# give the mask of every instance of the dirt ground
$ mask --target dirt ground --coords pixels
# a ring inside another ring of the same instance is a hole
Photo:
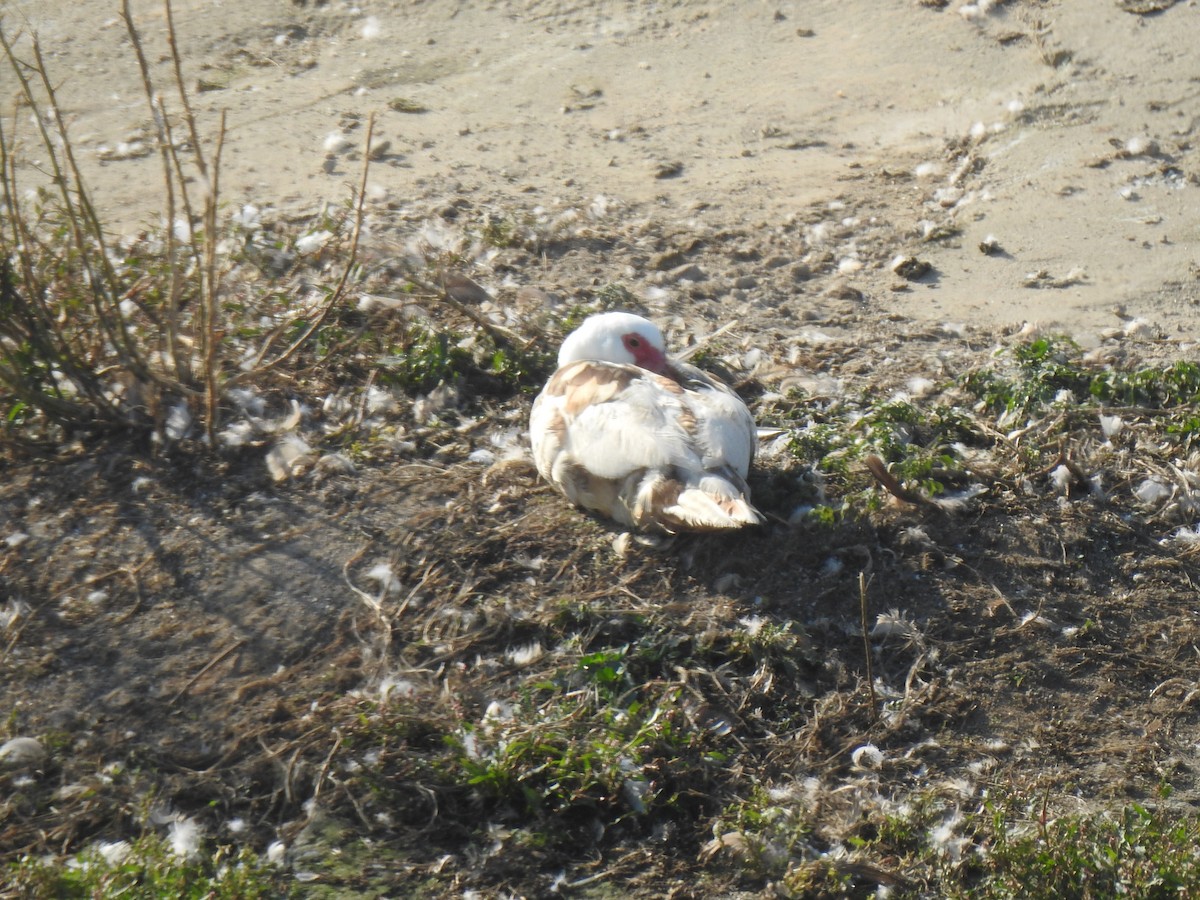
[[[819,826],[829,843],[853,833],[865,797],[927,790],[966,804],[987,786],[1046,793],[1062,813],[1151,798],[1168,782],[1181,809],[1200,804],[1196,561],[1164,538],[1195,517],[1187,503],[1158,517],[1138,505],[1137,443],[1153,429],[1131,426],[1123,457],[1091,425],[1057,423],[1063,436],[1090,434],[1076,457],[1109,474],[1104,495],[1046,486],[1054,454],[1030,462],[1028,479],[980,466],[987,498],[959,515],[896,505],[821,533],[790,526],[803,464],[765,452],[752,485],[773,525],[751,535],[685,541],[661,554],[615,555],[612,530],[568,509],[518,460],[529,397],[467,387],[438,430],[408,396],[380,410],[396,437],[354,461],[281,482],[271,478],[262,441],[216,459],[200,450],[66,446],[56,455],[13,452],[0,466],[0,655],[7,734],[39,737],[52,756],[43,784],[72,816],[14,799],[5,809],[0,854],[73,849],[179,810],[224,839],[241,816],[256,850],[282,840],[297,871],[310,867],[315,817],[303,806],[351,752],[352,737],[330,729],[354,703],[403,683],[412,696],[474,718],[524,685],[513,647],[558,647],[565,625],[550,607],[567,594],[595,607],[591,646],[637,645],[641,630],[671,631],[719,669],[721,641],[749,618],[792,624],[802,636],[790,666],[729,668],[711,684],[663,663],[648,677],[676,680],[730,723],[740,765],[775,786],[815,779],[829,790]],[[1061,332],[1110,359],[1191,359],[1200,318],[1200,88],[1193,69],[1200,24],[1197,3],[1013,2],[612,3],[530,2],[174,2],[192,97],[208,134],[227,111],[220,191],[233,216],[249,204],[282,235],[318,231],[322,216],[346,206],[358,174],[368,117],[375,113],[362,297],[387,296],[389,257],[454,252],[497,300],[488,313],[519,331],[539,307],[587,302],[616,282],[682,346],[735,319],[724,354],[761,423],[796,427],[778,403],[791,387],[817,398],[911,390],[914,377],[946,382],[978,367],[1022,335]],[[7,0],[3,22],[37,30],[101,214],[120,231],[159,221],[159,165],[125,25],[109,0]],[[471,857],[468,836],[439,832],[420,798],[387,822],[361,797],[353,826],[409,836],[389,876],[458,897],[465,888],[543,896],[557,871],[582,880],[601,855],[642,896],[714,896],[762,887],[719,868],[692,875],[713,809],[650,839],[625,825],[574,857],[529,854],[530,870],[504,869],[504,853]],[[871,719],[859,632],[858,573],[870,572],[871,619],[902,623],[876,632],[874,678],[900,702],[891,719]],[[138,0],[132,8],[164,93],[170,83],[162,6]],[[381,562],[397,577],[403,606],[385,626],[370,611]],[[332,415],[298,383],[305,429],[317,434]],[[882,767],[867,772],[849,753],[868,742],[884,750]],[[503,230],[505,247],[471,242],[469,228]],[[351,893],[367,884],[323,868],[321,879]],[[683,848],[654,858],[638,841]]]

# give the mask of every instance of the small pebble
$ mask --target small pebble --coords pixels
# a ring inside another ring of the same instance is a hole
[[[664,179],[676,177],[682,174],[684,167],[682,162],[677,161],[657,162],[652,168],[653,177],[657,179]]]
[[[708,276],[698,265],[692,264],[687,264],[676,268],[671,271],[671,275],[675,281],[683,281],[700,282],[706,280]]]
[[[893,272],[908,280],[919,280],[930,272],[932,267],[929,263],[912,256],[901,255],[894,259],[891,266]]]
[[[47,759],[47,754],[40,742],[35,739],[27,737],[16,737],[0,746],[0,766],[7,768],[20,768],[36,766],[41,764]]]

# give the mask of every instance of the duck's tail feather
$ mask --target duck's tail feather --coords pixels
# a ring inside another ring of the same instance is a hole
[[[689,485],[675,478],[659,475],[645,479],[640,485],[632,511],[635,522],[642,527],[655,527],[670,532],[687,531],[700,532],[729,530],[765,523],[765,518],[750,503],[745,489],[717,476],[708,475],[697,485]]]

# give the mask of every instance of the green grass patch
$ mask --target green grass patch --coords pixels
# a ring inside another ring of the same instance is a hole
[[[898,897],[935,896],[979,900],[1012,900],[1029,897],[1079,898],[1160,898],[1192,895],[1200,886],[1200,818],[1173,810],[1133,804],[1115,810],[1054,816],[1036,799],[1009,797],[986,800],[965,811],[930,796],[871,808],[848,833],[835,838],[821,831],[818,815],[806,808],[794,792],[759,789],[727,809],[709,850],[733,857],[749,874],[778,880],[790,897],[869,896],[876,886],[885,885]]]
[[[1111,406],[1137,406],[1166,409],[1195,403],[1200,396],[1200,365],[1182,359],[1161,367],[1143,367],[1128,370],[1085,362],[1079,347],[1070,338],[1046,337],[1015,345],[1005,355],[1014,365],[1006,367],[986,367],[968,374],[962,380],[963,388],[983,403],[984,407],[994,412],[1034,413],[1056,402],[1101,404]]]
[[[24,858],[8,866],[6,879],[15,896],[60,898],[67,900],[104,897],[177,898],[184,900],[251,900],[292,896],[291,874],[269,866],[253,852],[222,847],[200,853],[191,860],[175,854],[167,842],[155,836],[145,836],[130,842],[99,844],[64,860]]]

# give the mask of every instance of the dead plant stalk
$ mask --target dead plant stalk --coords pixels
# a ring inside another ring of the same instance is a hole
[[[171,1],[164,0],[167,39],[174,77],[188,131],[195,163],[205,187],[201,237],[197,238],[191,226],[197,217],[187,187],[187,178],[176,148],[171,127],[161,97],[154,88],[140,32],[134,22],[128,0],[123,0],[121,13],[137,57],[143,81],[143,87],[155,124],[164,173],[164,188],[167,205],[167,236],[171,286],[168,296],[166,350],[177,377],[186,380],[191,366],[181,366],[177,358],[179,301],[183,280],[175,247],[175,187],[177,183],[187,222],[188,247],[196,268],[200,295],[198,341],[203,373],[205,404],[204,426],[210,446],[215,446],[219,413],[218,350],[222,334],[219,301],[220,281],[216,255],[217,239],[220,162],[226,134],[226,111],[221,112],[211,162],[206,158],[195,115],[185,83]]]
[[[262,361],[270,347],[269,339],[260,350],[254,365],[243,376],[248,377],[264,373],[277,367],[293,356],[324,323],[333,309],[343,298],[351,275],[357,265],[357,259],[365,213],[364,207],[371,156],[369,151],[373,138],[375,123],[375,113],[369,115],[364,142],[363,167],[355,205],[355,221],[346,261],[337,284],[322,307],[296,339],[276,357],[268,362]],[[235,375],[230,384],[239,380]]]
[[[873,668],[868,621],[868,582],[865,572],[860,572],[858,578],[860,606],[860,620],[864,649],[864,656],[867,680],[871,704],[871,715],[872,721],[877,720],[879,713],[873,673]]]

